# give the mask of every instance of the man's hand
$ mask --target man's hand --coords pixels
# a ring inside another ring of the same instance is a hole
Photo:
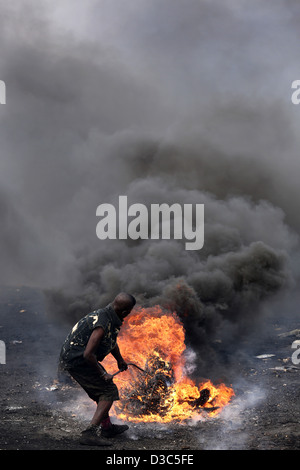
[[[124,371],[128,369],[128,365],[127,364],[124,360],[123,358],[121,359],[117,362],[119,370],[122,371]]]
[[[105,381],[109,381],[113,379],[113,376],[110,374],[106,373],[105,372],[103,376],[101,376]]]

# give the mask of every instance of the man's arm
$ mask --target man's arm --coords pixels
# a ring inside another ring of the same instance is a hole
[[[99,363],[97,359],[96,352],[104,336],[104,331],[102,327],[96,327],[93,331],[86,346],[83,356],[86,361],[90,365],[98,371],[100,376],[101,377],[106,380],[110,380],[112,378],[110,374],[107,374],[105,370]]]
[[[119,370],[123,371],[127,370],[128,367],[126,362],[123,358],[118,345],[117,342],[111,353],[116,360],[117,361]]]

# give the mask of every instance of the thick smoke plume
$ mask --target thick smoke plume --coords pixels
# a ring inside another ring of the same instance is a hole
[[[298,76],[297,58],[290,44],[297,44],[297,3],[292,1],[253,2],[174,0],[77,2],[63,1],[55,8],[46,1],[43,6],[32,0],[14,8],[5,2],[0,3],[1,78],[7,85],[7,104],[0,109],[1,161],[0,184],[2,283],[34,285],[45,290],[49,314],[71,324],[90,310],[106,304],[121,290],[134,294],[142,306],[158,304],[178,312],[187,330],[187,341],[195,348],[211,339],[240,337],[259,318],[265,303],[293,286],[297,279],[295,264],[298,255],[299,209],[299,136],[295,122],[298,109],[290,103],[290,84]],[[117,204],[118,195],[127,195],[129,203],[191,203],[205,204],[205,245],[199,252],[188,252],[180,240],[114,240],[100,241],[96,236],[96,207],[103,202]]]

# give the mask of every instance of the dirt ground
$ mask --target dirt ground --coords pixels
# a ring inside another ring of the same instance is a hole
[[[43,298],[39,291],[23,287],[2,287],[0,291],[0,338],[6,344],[6,364],[0,364],[0,415],[1,419],[0,450],[83,450],[77,439],[92,415],[95,406],[78,387],[61,386],[56,383],[56,362],[61,345],[69,329],[67,325],[58,325],[45,316]],[[297,332],[289,333],[299,327],[295,321],[283,325],[277,322],[269,324],[269,343],[264,345],[260,354],[275,354],[265,358],[254,358],[250,365],[236,364],[240,371],[239,380],[234,383],[235,397],[217,418],[210,418],[205,414],[198,422],[169,425],[145,424],[130,424],[130,430],[111,441],[113,445],[109,449],[114,451],[163,450],[212,450],[216,449],[237,450],[300,450],[300,414],[299,367],[291,362],[291,344],[297,337]]]

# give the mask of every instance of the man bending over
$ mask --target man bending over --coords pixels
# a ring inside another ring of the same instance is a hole
[[[120,352],[117,342],[117,337],[124,319],[131,311],[137,301],[132,295],[125,293],[119,293],[112,302],[104,308],[96,310],[82,318],[72,329],[64,342],[60,355],[60,368],[68,371],[87,393],[89,397],[97,403],[96,410],[88,428],[81,433],[80,444],[105,446],[112,445],[105,438],[109,438],[128,430],[128,425],[115,425],[110,422],[109,411],[114,401],[119,399],[118,387],[113,383],[112,376],[108,374],[100,363],[110,352],[117,361],[119,370],[127,370],[127,365]]]

